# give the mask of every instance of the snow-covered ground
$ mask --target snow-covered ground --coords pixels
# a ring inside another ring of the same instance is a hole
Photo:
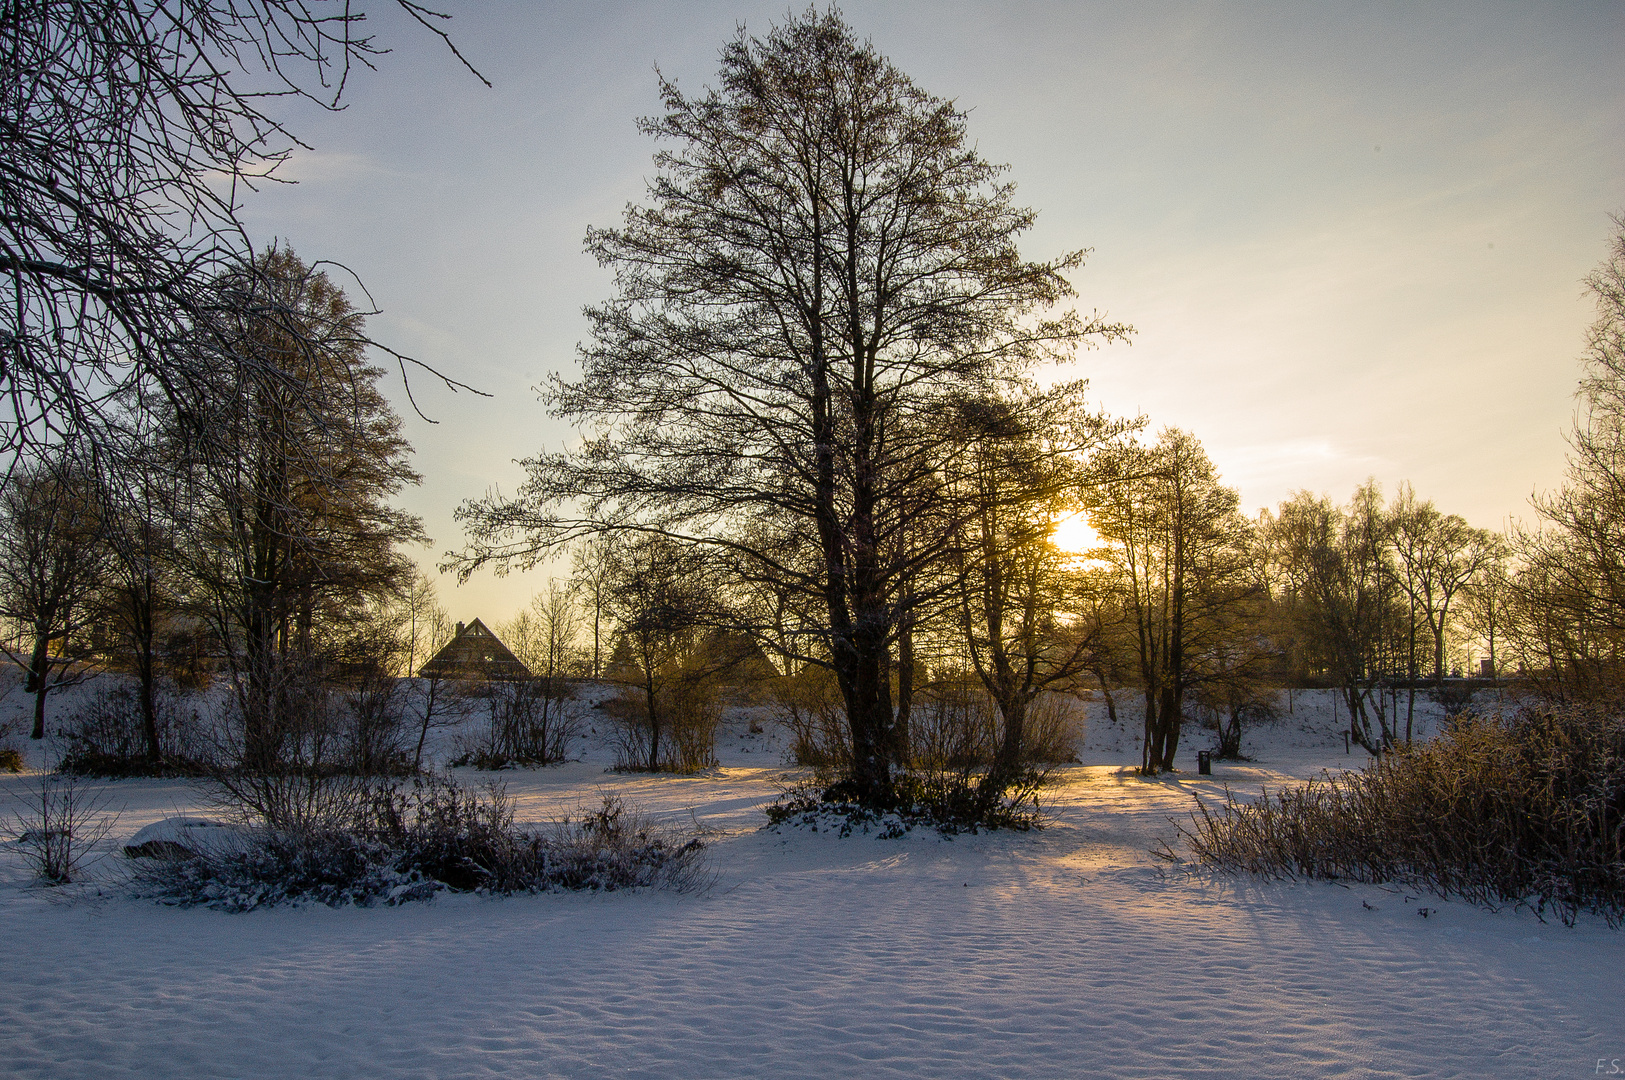
[[[600,736],[583,742],[584,762],[501,774],[525,818],[548,818],[612,790],[654,813],[693,819],[710,834],[715,887],[703,895],[648,893],[487,898],[452,896],[401,908],[272,910],[232,915],[31,886],[14,852],[0,853],[0,1073],[22,1077],[1162,1077],[1568,1077],[1625,1067],[1625,936],[1586,918],[1575,929],[1543,924],[1527,911],[1490,911],[1379,887],[1225,879],[1166,869],[1147,852],[1198,799],[1253,791],[1364,762],[1345,753],[1325,695],[1299,694],[1290,716],[1248,735],[1249,764],[1218,763],[1211,778],[1193,775],[1206,733],[1188,734],[1177,777],[1139,779],[1132,721],[1114,730],[1096,701],[1081,763],[1061,770],[1049,797],[1055,823],[1041,833],[895,839],[760,829],[783,768],[782,737],[772,725],[754,736],[740,715],[724,731],[721,768],[697,777],[624,777],[604,772],[609,753]],[[161,817],[197,809],[198,792],[182,781],[97,784],[121,813],[114,842]],[[14,794],[37,781],[25,776],[0,780]]]

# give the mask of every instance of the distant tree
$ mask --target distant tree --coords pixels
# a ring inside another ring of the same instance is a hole
[[[517,658],[537,677],[552,681],[565,678],[576,665],[582,619],[573,592],[567,583],[554,579],[549,581],[546,589],[534,595],[529,605],[508,622],[499,626],[497,632]]]
[[[1543,520],[1540,530],[1523,532],[1515,539],[1524,568],[1516,578],[1528,659],[1558,696],[1583,696],[1599,692],[1614,693],[1625,683],[1625,218],[1616,217],[1607,258],[1584,281],[1596,301],[1598,314],[1589,331],[1578,395],[1582,404],[1572,433],[1565,481],[1558,491],[1538,496],[1532,502]]]
[[[1104,543],[1099,552],[1115,570],[1144,701],[1143,773],[1172,770],[1183,724],[1186,693],[1205,678],[1214,678],[1234,651],[1238,605],[1251,598],[1258,588],[1252,572],[1250,523],[1239,513],[1237,492],[1223,484],[1198,440],[1179,429],[1165,429],[1151,447],[1126,440],[1095,455],[1080,489],[1092,523]]]
[[[729,589],[771,598],[783,620],[776,644],[798,648],[794,661],[832,667],[846,707],[855,791],[866,801],[890,801],[896,742],[891,678],[896,641],[919,597],[904,588],[924,563],[942,556],[954,529],[916,529],[921,513],[942,513],[924,494],[961,464],[964,449],[937,420],[960,396],[1000,384],[1038,360],[1069,355],[1077,343],[1126,333],[1122,326],[1042,314],[1073,294],[1065,275],[1081,264],[1081,252],[1043,264],[1022,260],[1015,241],[1034,221],[968,141],[963,110],[925,93],[833,13],[807,11],[756,39],[743,32],[724,48],[717,86],[695,97],[662,80],[664,112],[641,126],[670,145],[659,153],[647,203],[629,208],[622,227],[589,231],[587,249],[615,273],[615,297],[588,310],[594,328],[579,380],[550,386],[551,409],[590,430],[579,449],[533,457],[518,497],[468,503],[460,512],[472,541],[461,562],[464,574],[488,561],[530,564],[585,535],[627,527],[651,529],[725,555]]]
[[[1268,527],[1275,573],[1289,599],[1305,648],[1333,679],[1348,711],[1350,738],[1375,755],[1400,741],[1381,687],[1397,656],[1404,655],[1405,618],[1394,571],[1390,522],[1380,488],[1372,481],[1358,488],[1346,509],[1308,492],[1298,492],[1282,504]]]
[[[1400,579],[1407,594],[1425,621],[1431,640],[1432,670],[1435,680],[1444,680],[1446,641],[1454,602],[1463,591],[1486,570],[1501,553],[1501,539],[1487,530],[1472,527],[1458,515],[1443,515],[1430,500],[1418,500],[1411,486],[1403,483],[1390,509],[1394,548],[1401,571]]]
[[[1469,582],[1465,590],[1463,616],[1467,629],[1487,648],[1489,669],[1498,676],[1502,669],[1498,643],[1504,651],[1506,642],[1513,630],[1513,615],[1510,609],[1514,602],[1511,554],[1505,537],[1498,537],[1495,551],[1477,576]]]
[[[385,602],[383,610],[400,643],[401,666],[392,674],[410,679],[424,672],[418,694],[410,695],[410,708],[416,712],[410,717],[417,731],[412,760],[413,772],[421,769],[428,732],[436,726],[459,719],[462,714],[460,695],[448,694],[444,670],[437,667],[425,669],[425,665],[454,638],[455,628],[449,614],[439,602],[435,579],[421,570],[416,570]]]
[[[0,615],[16,624],[28,646],[26,690],[34,695],[32,738],[41,740],[45,733],[45,705],[48,692],[64,684],[61,674],[53,685],[51,673],[65,664],[65,656],[51,652],[55,642],[65,651],[70,637],[83,629],[93,611],[91,601],[104,579],[108,554],[102,538],[103,518],[95,487],[85,470],[66,453],[59,451],[47,459],[13,475],[0,489]]]
[[[603,645],[607,602],[613,565],[614,548],[621,538],[616,533],[602,533],[583,539],[574,549],[572,565],[572,585],[580,595],[591,623],[592,639],[591,678],[602,678],[603,664]]]
[[[341,621],[347,608],[392,594],[411,579],[412,567],[397,545],[424,541],[419,520],[388,501],[403,487],[417,483],[398,418],[376,385],[383,371],[368,364],[362,317],[324,273],[280,248],[261,257],[257,275],[220,281],[222,291],[245,291],[231,348],[217,356],[210,410],[189,445],[188,570],[207,605],[205,612],[226,644],[246,726],[246,752],[254,761],[273,761],[284,706],[279,702],[280,684],[314,657],[322,624]],[[260,321],[255,293],[274,289],[278,309],[298,312],[303,322],[296,333],[284,333],[284,320]]]
[[[617,544],[612,556],[608,607],[616,626],[617,644],[609,668],[610,677],[631,689],[635,696],[627,723],[626,767],[652,772],[681,767],[678,741],[685,720],[710,711],[713,677],[718,671],[703,650],[707,627],[717,622],[718,606],[704,560],[695,551],[656,534]],[[695,766],[710,765],[710,746],[704,747],[705,760],[687,762]]]
[[[148,763],[156,765],[164,756],[158,717],[160,675],[165,667],[165,637],[174,632],[183,585],[179,570],[176,515],[184,488],[184,469],[178,465],[178,449],[162,422],[165,410],[143,401],[145,388],[138,386],[126,392],[117,415],[117,429],[108,433],[120,444],[116,452],[102,456],[92,475],[97,483],[108,562],[105,583],[96,596],[97,615],[112,631],[114,652],[134,676]]]

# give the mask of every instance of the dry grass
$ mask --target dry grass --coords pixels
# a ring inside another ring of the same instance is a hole
[[[1625,715],[1584,707],[1529,707],[1510,717],[1464,715],[1437,739],[1387,754],[1363,770],[1324,778],[1293,790],[1264,795],[1255,803],[1230,802],[1216,814],[1202,808],[1180,832],[1184,845],[1199,862],[1224,871],[1405,884],[1491,906],[1508,902],[1552,913],[1571,926],[1581,911],[1594,912],[1615,927],[1625,924]]]

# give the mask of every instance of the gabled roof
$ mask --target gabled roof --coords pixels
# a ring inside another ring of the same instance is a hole
[[[420,677],[519,679],[531,679],[532,673],[482,621],[477,618],[467,625],[459,624],[455,637],[420,669]]]

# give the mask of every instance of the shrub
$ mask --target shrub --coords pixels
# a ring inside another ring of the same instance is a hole
[[[341,722],[344,745],[339,755],[349,770],[366,775],[400,775],[413,771],[406,747],[406,697],[410,690],[410,682],[396,677],[378,663],[360,663],[347,673],[335,718]]]
[[[83,776],[192,775],[202,771],[206,752],[199,717],[195,711],[183,711],[172,688],[159,686],[154,701],[161,756],[157,762],[150,759],[137,684],[114,683],[104,680],[78,707],[66,723],[67,747],[57,770]]]
[[[1599,914],[1613,927],[1625,922],[1625,717],[1584,707],[1529,707],[1510,717],[1467,715],[1457,718],[1437,739],[1388,752],[1361,771],[1332,776],[1243,805],[1232,798],[1217,814],[1201,808],[1180,836],[1197,861],[1226,871],[1376,882],[1392,881],[1489,905],[1505,902],[1529,906],[1539,915],[1550,909],[1569,925],[1582,910]],[[1165,844],[1164,857],[1177,857]]]
[[[882,838],[896,838],[916,827],[931,827],[944,836],[1000,829],[1027,831],[1044,827],[1045,820],[1038,796],[1046,775],[1035,770],[1026,770],[1001,792],[989,793],[980,782],[983,775],[972,771],[915,771],[899,775],[894,782],[895,798],[885,806],[859,800],[857,787],[849,780],[816,776],[785,788],[777,800],[765,808],[770,828],[785,826],[838,832],[843,838],[856,830],[866,833],[876,829]]]
[[[652,822],[609,795],[599,808],[535,831],[516,829],[511,801],[499,785],[476,793],[440,777],[416,777],[410,789],[376,784],[365,799],[338,797],[334,803],[354,808],[356,817],[346,826],[330,824],[293,829],[263,828],[252,844],[175,859],[143,859],[131,878],[135,894],[165,903],[237,911],[284,903],[370,906],[428,899],[440,891],[507,894],[568,890],[612,890],[653,886],[688,892],[708,885],[701,839]]]
[[[23,772],[25,765],[24,753],[13,743],[13,738],[20,733],[21,724],[14,721],[0,722],[0,770],[15,773]],[[4,692],[0,692],[0,700],[4,699]]]
[[[19,800],[21,805],[0,829],[14,845],[40,882],[52,886],[68,884],[77,878],[83,859],[115,826],[118,815],[107,813],[106,796],[86,791],[73,775],[51,774],[41,777],[36,792]]]
[[[693,773],[716,765],[715,742],[722,710],[716,687],[707,679],[675,679],[655,691],[655,706],[659,713],[659,727],[651,720],[646,692],[624,689],[620,696],[604,702],[604,710],[614,725],[616,752],[615,770],[622,772],[658,772]]]
[[[959,677],[926,685],[916,693],[909,719],[909,751],[912,762],[928,770],[966,770],[991,762],[999,737],[998,712],[993,702],[979,684],[969,677]]]
[[[1024,734],[1023,761],[1032,764],[1053,764],[1076,763],[1083,736],[1083,711],[1075,705],[1076,698],[1058,693],[1045,693],[1035,699],[1029,707]]]
[[[561,679],[536,679],[494,682],[488,688],[489,724],[483,736],[454,761],[454,765],[472,765],[478,769],[493,770],[517,766],[547,765],[568,759],[570,743],[580,735],[581,721],[568,707],[570,696],[567,683]]]
[[[790,735],[789,757],[793,764],[821,769],[843,768],[849,763],[850,751],[846,732],[845,705],[834,674],[826,668],[809,665],[799,672],[778,680],[772,691],[773,701]]]
[[[918,769],[963,771],[991,764],[1004,736],[1004,720],[995,702],[976,678],[966,675],[925,685],[916,695],[909,723],[910,760]],[[1028,705],[1024,724],[1021,760],[1028,765],[1075,762],[1081,737],[1081,719],[1070,696],[1052,692],[1039,694]]]

